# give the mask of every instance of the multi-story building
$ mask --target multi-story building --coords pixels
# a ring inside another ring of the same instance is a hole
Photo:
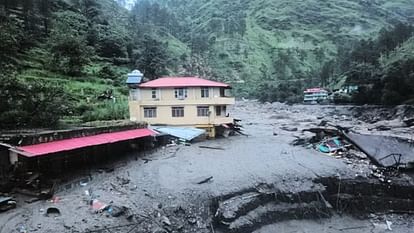
[[[127,83],[130,88],[129,106],[130,112],[130,119],[133,121],[145,121],[152,125],[188,126],[206,129],[211,137],[216,136],[216,130],[223,127],[227,128],[233,124],[234,119],[229,116],[228,109],[229,105],[233,105],[235,101],[234,97],[230,97],[230,86],[224,83],[204,79],[197,77],[165,77],[150,81],[141,83],[142,75],[137,71],[130,74]]]
[[[314,104],[329,100],[328,99],[328,94],[330,93],[326,90],[322,88],[309,88],[311,89],[306,89],[304,92],[304,103],[310,103]]]

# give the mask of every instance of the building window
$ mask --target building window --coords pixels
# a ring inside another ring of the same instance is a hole
[[[176,88],[175,91],[175,98],[179,99],[183,99],[187,98],[187,88]]]
[[[221,106],[217,106],[215,107],[216,111],[216,116],[221,116]]]
[[[197,106],[197,116],[202,117],[209,116],[209,107],[207,106]]]
[[[153,99],[157,99],[157,89],[156,88],[152,88],[151,94],[152,98]]]
[[[224,88],[220,88],[220,97],[225,97],[225,89]]]
[[[157,114],[156,107],[145,107],[144,110],[144,118],[156,118],[157,116]]]
[[[201,90],[201,98],[209,98],[209,88],[207,87],[202,87]]]
[[[184,107],[172,107],[172,117],[184,117]]]
[[[216,116],[225,116],[226,114],[227,108],[224,104],[224,106],[216,106],[215,108],[216,112]]]
[[[131,89],[130,92],[130,100],[135,101],[139,100],[139,90],[135,89]]]

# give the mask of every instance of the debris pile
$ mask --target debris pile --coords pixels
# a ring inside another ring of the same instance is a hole
[[[322,121],[318,127],[304,129],[303,131],[313,133],[313,136],[306,135],[295,139],[291,144],[296,146],[301,145],[309,148],[313,148],[322,153],[344,160],[344,162],[356,169],[361,171],[358,176],[377,178],[380,182],[391,182],[391,178],[400,176],[400,170],[414,167],[414,154],[413,141],[407,138],[377,135],[362,134],[353,132],[347,127],[336,126],[326,121]],[[372,171],[368,174],[364,174],[363,169],[367,168]]]

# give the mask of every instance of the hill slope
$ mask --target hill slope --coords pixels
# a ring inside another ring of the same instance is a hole
[[[296,86],[320,85],[321,81],[319,77],[321,68],[335,58],[338,51],[355,40],[373,36],[383,27],[388,27],[399,21],[407,22],[414,11],[414,0],[397,0],[392,2],[384,0],[369,1],[365,0],[341,0],[329,1],[307,0],[302,1],[278,0],[237,0],[233,1],[223,0],[158,0],[154,2],[163,6],[176,16],[186,30],[176,37],[193,49],[192,53],[200,55],[204,66],[208,66],[212,71],[210,75],[215,76],[222,80],[232,82],[244,82],[248,85],[240,85],[239,92],[251,94],[257,92],[258,83],[265,82],[271,85],[277,85],[281,83],[292,83]],[[138,0],[138,5],[143,4],[144,0]]]

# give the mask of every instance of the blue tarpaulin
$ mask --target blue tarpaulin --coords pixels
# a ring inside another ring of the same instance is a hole
[[[185,141],[190,141],[206,133],[206,131],[202,129],[195,128],[173,127],[157,127],[152,129],[162,133],[171,135],[172,136],[182,139],[187,140]]]

